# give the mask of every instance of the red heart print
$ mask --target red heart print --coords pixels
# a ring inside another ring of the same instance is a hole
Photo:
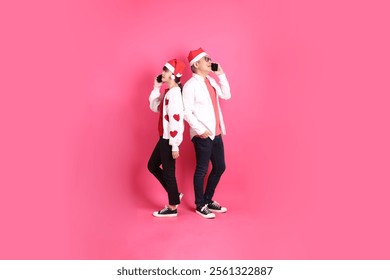
[[[169,102],[169,100],[167,99],[165,99],[165,105],[167,106]]]
[[[167,113],[164,117],[169,123],[169,117]]]
[[[170,135],[174,138],[178,133],[177,131],[170,131]]]
[[[179,121],[180,119],[180,115],[178,114],[174,114],[173,117],[176,121]]]

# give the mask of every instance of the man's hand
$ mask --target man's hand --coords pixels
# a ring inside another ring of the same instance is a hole
[[[214,72],[217,76],[218,75],[224,74],[223,68],[222,68],[220,64],[218,64],[218,70]]]
[[[207,130],[202,134],[197,136],[199,136],[199,137],[204,139],[209,137],[210,135],[211,137],[211,132],[208,130]]]

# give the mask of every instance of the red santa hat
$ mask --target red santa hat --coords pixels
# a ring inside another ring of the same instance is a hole
[[[173,59],[169,61],[164,65],[171,73],[172,71],[173,75],[172,74],[171,79],[175,80],[175,77],[181,77],[183,74],[185,67],[185,63],[181,61],[176,59]]]
[[[207,54],[202,48],[198,48],[200,49],[190,51],[188,56],[188,60],[191,66],[196,62],[200,60],[203,57],[207,55]]]

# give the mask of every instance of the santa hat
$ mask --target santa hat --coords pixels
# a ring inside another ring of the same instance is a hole
[[[188,59],[189,62],[191,66],[196,62],[200,60],[203,57],[207,55],[207,54],[202,48],[198,48],[200,49],[194,50],[189,52]]]
[[[176,59],[173,59],[169,61],[164,65],[171,73],[172,71],[173,75],[172,74],[171,79],[175,80],[175,77],[181,77],[183,74],[185,67],[185,63],[181,61]]]

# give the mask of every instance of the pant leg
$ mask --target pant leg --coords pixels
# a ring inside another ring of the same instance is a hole
[[[166,191],[166,186],[165,181],[163,175],[163,170],[159,167],[162,163],[161,155],[160,151],[161,147],[160,139],[156,145],[154,149],[148,162],[148,169],[156,178],[164,188]]]
[[[165,188],[168,194],[169,205],[176,205],[180,204],[179,194],[178,189],[175,173],[175,166],[176,160],[172,156],[172,146],[169,145],[169,140],[161,138],[160,141],[160,155],[162,162],[162,173],[165,185]]]
[[[212,151],[211,155],[212,169],[209,175],[207,183],[204,197],[205,203],[211,203],[217,186],[220,180],[220,179],[226,168],[224,153],[224,147],[223,142],[221,136],[216,136],[212,144]]]
[[[212,140],[209,138],[205,138],[205,139],[197,137],[192,137],[192,141],[194,145],[196,157],[196,167],[194,175],[194,179],[193,184],[194,182],[195,202],[196,206],[202,206],[205,204],[204,197],[204,187],[205,177],[207,173],[210,159],[212,150]]]

